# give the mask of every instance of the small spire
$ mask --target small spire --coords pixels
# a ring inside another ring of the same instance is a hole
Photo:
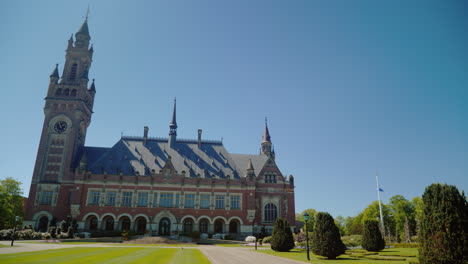
[[[177,129],[176,114],[176,98],[174,98],[174,105],[172,117],[172,120],[170,124],[170,128],[172,128]]]
[[[95,79],[93,77],[92,82],[92,83],[89,89],[90,92],[92,92],[96,93],[95,85],[94,81],[95,83]]]
[[[247,167],[247,171],[253,171],[254,170],[253,165],[251,159],[249,159],[249,162]]]
[[[52,79],[52,77],[55,78],[59,79],[60,78],[59,75],[58,68],[58,64],[56,64],[56,66],[54,70],[50,76]]]
[[[91,46],[89,50],[89,52],[93,53],[94,52],[93,45],[92,43]]]
[[[263,142],[270,142],[271,144],[271,139],[268,128],[267,122],[267,118],[265,116],[265,128],[263,138]]]

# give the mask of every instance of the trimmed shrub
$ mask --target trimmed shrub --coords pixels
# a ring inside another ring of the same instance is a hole
[[[273,232],[272,234],[270,244],[271,242],[271,247],[274,251],[287,252],[294,248],[294,241],[290,226],[287,220],[283,218],[277,218],[275,222]]]
[[[364,225],[364,232],[362,238],[362,247],[368,251],[379,251],[384,249],[385,247],[385,242],[380,231],[379,226],[379,222],[375,220],[365,220]]]
[[[54,226],[50,226],[48,232],[52,238],[56,238],[56,227]]]
[[[468,206],[464,192],[460,193],[454,185],[440,184],[436,183],[427,187],[423,195],[423,211],[420,228],[419,240],[420,244],[419,251],[419,260],[421,264],[445,263],[458,264],[464,264],[468,263]]]
[[[271,236],[268,236],[266,237],[263,238],[263,243],[271,243]]]
[[[68,229],[68,230],[67,234],[68,238],[73,238],[74,236],[74,228],[70,226]]]
[[[198,239],[200,239],[200,232],[196,231],[194,231],[190,233],[189,236],[190,237],[195,240]]]
[[[395,248],[419,248],[419,243],[389,243],[388,246],[391,246]]]
[[[362,236],[360,235],[352,235],[348,236],[343,236],[341,237],[342,241],[345,245],[345,246],[349,248],[356,247],[360,246],[362,243]]]
[[[311,249],[314,254],[326,257],[329,259],[334,259],[338,256],[345,253],[346,248],[341,239],[338,227],[336,226],[333,218],[330,214],[322,212],[318,212],[315,217],[316,217],[315,227],[311,237]]]

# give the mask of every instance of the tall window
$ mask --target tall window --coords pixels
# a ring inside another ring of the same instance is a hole
[[[216,195],[215,204],[215,208],[218,209],[224,209],[225,207],[225,196],[223,195]]]
[[[115,206],[116,198],[116,192],[107,192],[106,199],[106,204],[104,205],[111,206]]]
[[[153,207],[157,207],[158,193],[154,193],[153,203]]]
[[[100,197],[100,192],[98,191],[92,191],[90,194],[89,201],[88,205],[99,205]]]
[[[199,224],[199,232],[202,233],[208,233],[208,220],[204,219],[200,221]]]
[[[277,206],[271,203],[269,203],[265,205],[264,210],[264,222],[273,222],[276,220],[277,216]]]
[[[122,206],[131,206],[132,200],[132,198],[133,192],[123,192],[122,201]]]
[[[274,183],[278,182],[276,180],[276,175],[271,173],[267,174],[265,176],[265,183]]]
[[[76,79],[77,66],[76,62],[75,64],[73,64],[71,68],[70,73],[69,79],[73,81],[74,80]]]
[[[146,207],[148,204],[148,193],[144,192],[145,193],[138,193],[138,206],[142,207]]]
[[[230,209],[240,209],[240,196],[231,196],[230,199]]]
[[[203,209],[209,209],[210,207],[210,195],[200,195],[200,208]]]
[[[184,204],[184,208],[194,208],[195,202],[195,194],[185,194]]]
[[[173,195],[172,193],[161,193],[160,199],[159,203],[160,207],[172,207]]]
[[[51,191],[44,191],[43,190],[41,199],[40,204],[45,205],[50,205],[52,202],[52,196],[53,192]]]
[[[175,203],[174,207],[178,208],[179,206],[180,199],[180,195],[178,194],[176,194],[175,199]]]

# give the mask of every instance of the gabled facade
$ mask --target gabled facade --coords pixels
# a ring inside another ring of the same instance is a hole
[[[115,231],[129,229],[139,233],[155,235],[171,235],[179,232],[188,233],[195,231],[203,233],[228,233],[241,236],[251,234],[253,225],[264,226],[268,231],[277,217],[285,217],[291,224],[295,224],[294,191],[294,181],[292,176],[287,177],[281,173],[275,162],[275,154],[266,121],[260,155],[232,154],[228,152],[221,141],[202,139],[202,129],[198,130],[198,139],[189,140],[177,138],[176,106],[175,100],[168,138],[149,138],[149,128],[145,126],[141,137],[123,137],[111,148],[85,146],[86,131],[90,123],[96,91],[94,80],[88,88],[88,74],[92,62],[93,48],[89,46],[90,38],[87,19],[78,31],[69,41],[62,76],[56,66],[51,76],[44,109],[45,117],[26,210],[25,223],[31,224],[38,230],[46,230],[51,220],[77,219],[81,231]]]

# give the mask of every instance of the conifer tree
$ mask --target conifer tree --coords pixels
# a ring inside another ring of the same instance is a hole
[[[362,239],[362,247],[368,251],[379,251],[385,248],[385,242],[382,236],[381,232],[379,228],[379,222],[375,220],[366,220],[364,223],[364,231]]]
[[[423,212],[421,221],[419,241],[420,241],[419,254],[419,260],[421,264],[434,264],[439,263],[462,264],[468,263],[468,205],[464,193],[460,193],[456,187],[451,185],[437,183],[427,187],[423,195]]]
[[[274,227],[271,238],[271,249],[278,251],[285,252],[289,251],[294,248],[294,240],[291,229],[289,223],[286,219],[282,218],[277,218],[275,222]]]
[[[311,241],[312,239],[311,249],[314,254],[326,257],[329,259],[334,259],[345,252],[346,248],[341,239],[338,227],[336,226],[334,221],[331,215],[323,212],[319,212],[316,216],[316,221],[314,231],[313,230]]]

